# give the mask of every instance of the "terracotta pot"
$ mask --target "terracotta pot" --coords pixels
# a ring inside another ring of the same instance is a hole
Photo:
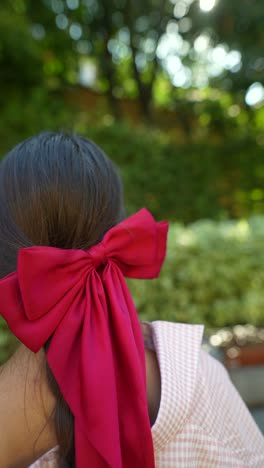
[[[251,366],[264,365],[264,343],[260,343],[258,344],[250,344],[242,346],[234,346],[224,349],[224,364],[228,369],[236,367]]]

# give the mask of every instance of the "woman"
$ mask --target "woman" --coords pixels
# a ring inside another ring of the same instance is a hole
[[[27,140],[16,147],[5,157],[0,167],[0,290],[0,311],[12,331],[23,344],[2,369],[0,381],[0,412],[1,416],[0,467],[59,466],[130,468],[135,467],[262,467],[264,462],[264,442],[260,433],[221,365],[201,351],[202,326],[158,322],[140,325],[124,277],[151,278],[158,276],[165,254],[167,223],[156,223],[146,209],[124,220],[121,183],[113,164],[94,143],[81,137],[60,134],[46,133]]]

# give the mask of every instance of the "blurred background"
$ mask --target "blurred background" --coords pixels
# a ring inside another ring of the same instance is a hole
[[[17,142],[42,130],[67,130],[82,133],[97,142],[118,165],[124,181],[128,215],[146,205],[158,219],[167,219],[171,222],[168,255],[160,280],[148,282],[132,282],[131,287],[141,318],[147,320],[161,319],[206,324],[205,347],[224,362],[243,397],[264,431],[264,311],[264,30],[264,10],[262,0],[36,0],[1,0],[0,25],[0,103],[1,107],[0,156],[4,155]],[[0,361],[4,362],[15,345],[4,324],[0,321]]]

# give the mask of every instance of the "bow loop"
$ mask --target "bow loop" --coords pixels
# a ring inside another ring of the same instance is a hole
[[[17,273],[21,295],[26,316],[31,321],[37,320],[53,310],[53,316],[56,316],[56,306],[62,301],[68,300],[73,296],[77,289],[85,287],[86,278],[93,269],[92,263],[86,252],[79,250],[69,250],[47,247],[31,247],[19,250],[18,260]]]

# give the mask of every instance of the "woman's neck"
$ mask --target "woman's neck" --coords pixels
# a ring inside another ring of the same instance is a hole
[[[56,438],[52,421],[52,413],[55,406],[55,400],[48,387],[46,376],[45,367],[44,351],[42,350],[36,355],[23,346],[20,346],[17,351],[7,363],[0,368],[0,468],[27,468],[31,463],[56,444]]]

